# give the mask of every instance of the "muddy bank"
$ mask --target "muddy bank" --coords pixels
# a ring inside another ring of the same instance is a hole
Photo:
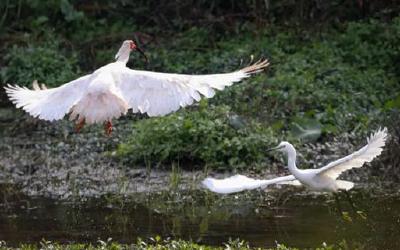
[[[233,173],[207,173],[198,170],[190,171],[185,170],[173,171],[158,169],[151,169],[144,166],[127,166],[117,161],[112,155],[118,144],[131,133],[132,124],[137,118],[128,116],[114,122],[114,131],[110,137],[104,135],[102,126],[87,126],[80,133],[76,133],[72,123],[65,120],[52,123],[31,118],[22,112],[11,108],[1,109],[0,116],[1,141],[0,146],[0,183],[12,183],[25,194],[32,196],[41,196],[62,199],[67,199],[73,197],[96,197],[106,194],[114,194],[127,195],[146,192],[154,192],[175,189],[184,190],[201,188],[199,183],[208,174],[219,177],[231,175]],[[320,167],[331,160],[341,157],[356,149],[365,143],[365,139],[346,134],[330,142],[315,144],[307,144],[299,151],[299,166],[311,166]],[[350,171],[344,174],[342,178],[350,179],[362,185],[373,180],[376,185],[390,185],[396,180],[391,172],[383,171],[388,168],[381,163],[385,161],[385,154],[371,165],[360,170]],[[284,166],[283,156],[277,156],[281,159],[274,162],[273,166],[260,173],[254,173],[250,171],[246,174],[262,178],[268,178],[278,175],[284,175],[288,173]]]
[[[98,125],[85,127],[80,133],[76,133],[73,123],[65,120],[52,123],[34,119],[17,110],[9,109],[2,109],[0,123],[1,130],[0,155],[0,183],[10,183],[17,187],[24,193],[31,196],[41,196],[62,199],[73,197],[95,197],[105,194],[123,194],[128,195],[133,193],[154,192],[174,188],[179,183],[179,187],[184,189],[196,185],[205,175],[198,171],[179,171],[179,175],[162,169],[151,169],[144,166],[127,166],[119,163],[112,155],[118,144],[130,133],[132,124],[135,118],[129,117],[114,122],[114,130],[111,136],[105,136],[102,126]]]

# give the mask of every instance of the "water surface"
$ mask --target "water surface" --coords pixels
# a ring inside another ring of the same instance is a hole
[[[95,242],[99,239],[111,238],[116,241],[127,243],[136,242],[138,236],[144,239],[157,236],[186,239],[205,244],[220,245],[232,238],[240,238],[247,241],[253,246],[275,246],[276,242],[299,247],[316,247],[325,242],[329,244],[345,240],[352,245],[360,245],[370,249],[400,249],[400,198],[388,196],[372,196],[358,192],[352,193],[355,210],[350,206],[344,195],[340,196],[340,209],[331,196],[294,195],[290,192],[281,192],[272,197],[262,192],[251,192],[238,195],[217,196],[203,191],[189,194],[155,194],[128,200],[116,197],[108,197],[81,202],[60,202],[55,200],[40,198],[29,198],[18,196],[10,198],[3,194],[3,199],[0,205],[0,240],[5,240],[10,245],[38,242],[42,239],[63,242]]]

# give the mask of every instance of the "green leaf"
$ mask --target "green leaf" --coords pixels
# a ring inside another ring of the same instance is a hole
[[[84,16],[83,12],[75,10],[73,5],[67,0],[61,0],[60,5],[60,9],[66,21],[69,22],[77,20],[82,19]]]
[[[400,95],[397,96],[397,97],[393,99],[386,102],[384,106],[385,109],[394,109],[392,108],[400,109]]]

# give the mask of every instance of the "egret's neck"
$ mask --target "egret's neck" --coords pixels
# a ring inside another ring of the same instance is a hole
[[[296,165],[296,152],[293,146],[287,149],[288,159],[288,166],[289,170],[292,174],[296,176],[299,172],[299,170]]]
[[[130,54],[130,49],[121,48],[116,55],[115,58],[117,62],[121,62],[125,64],[128,62]]]

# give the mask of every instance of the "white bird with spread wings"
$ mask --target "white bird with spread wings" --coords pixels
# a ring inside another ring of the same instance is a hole
[[[376,157],[380,155],[383,150],[387,137],[387,129],[385,128],[377,131],[368,138],[366,145],[354,153],[332,162],[322,168],[316,169],[298,169],[296,165],[296,151],[292,144],[288,142],[282,142],[275,148],[270,150],[278,150],[287,153],[288,157],[288,168],[292,175],[285,176],[267,180],[257,180],[241,175],[237,175],[224,179],[206,178],[202,183],[205,187],[214,192],[226,194],[265,187],[274,184],[282,184],[303,185],[312,190],[323,192],[336,192],[339,190],[349,190],[353,188],[354,183],[349,181],[337,180],[341,173],[350,169],[362,167],[366,162],[370,162]]]
[[[130,52],[135,50],[143,53],[132,40],[125,40],[116,55],[116,61],[106,65],[89,74],[67,83],[59,87],[49,89],[42,87],[35,86],[33,90],[24,87],[8,85],[5,89],[10,99],[18,108],[22,108],[31,115],[40,119],[51,121],[61,119],[68,113],[71,120],[76,120],[78,132],[86,123],[105,123],[105,130],[108,135],[112,130],[111,120],[125,114],[130,109],[134,112],[146,113],[150,116],[163,116],[200,100],[202,95],[208,98],[213,97],[216,90],[220,90],[253,74],[261,71],[269,65],[268,60],[261,60],[249,66],[237,71],[229,73],[204,75],[191,75],[153,72],[129,69],[126,65],[129,59]]]

